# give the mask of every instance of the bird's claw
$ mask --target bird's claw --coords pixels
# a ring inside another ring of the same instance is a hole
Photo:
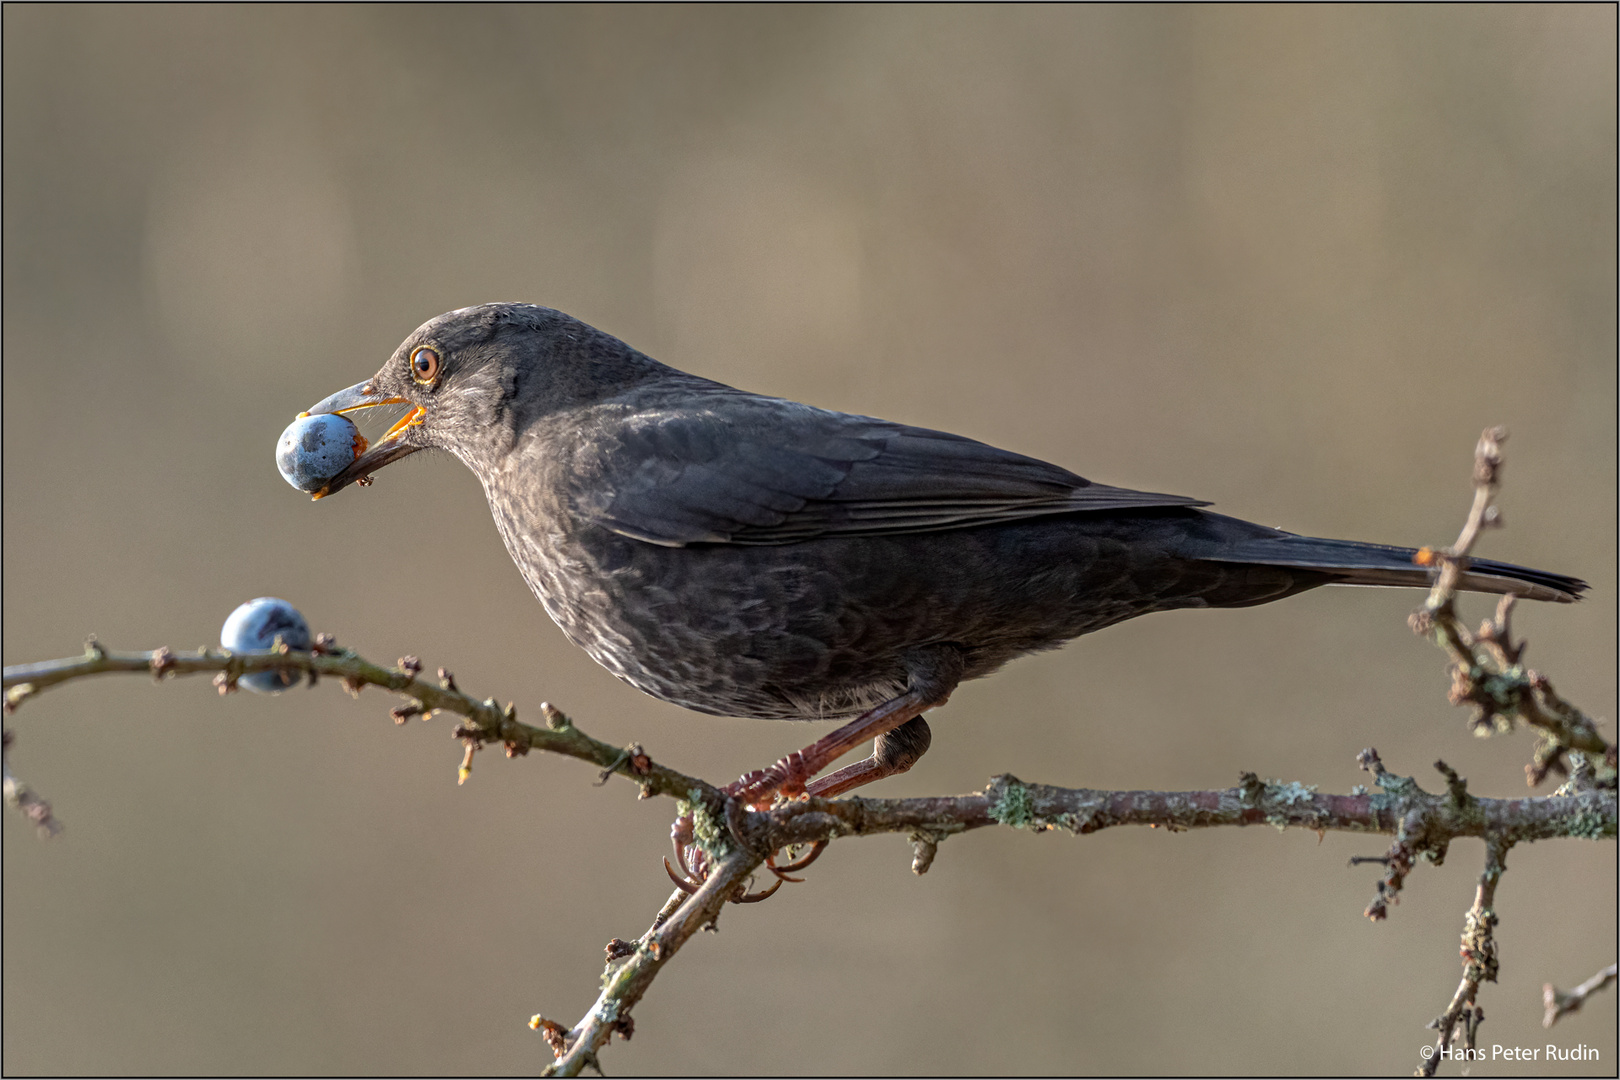
[[[783,866],[776,866],[774,853],[765,860],[766,867],[782,881],[802,882],[804,878],[790,877],[790,873],[802,870],[813,863],[827,846],[828,840],[822,839],[814,842],[809,851],[802,857]]]
[[[679,890],[688,895],[694,894],[708,877],[709,859],[706,853],[696,846],[693,822],[691,815],[683,815],[675,820],[670,831],[675,859],[673,864],[667,855],[662,861],[667,874]],[[768,888],[757,892],[746,892],[742,886],[730,900],[734,903],[757,903],[774,895],[784,882],[803,882],[803,878],[789,876],[813,863],[829,842],[824,839],[813,842],[807,854],[780,867],[775,863],[775,851],[766,857],[765,866],[778,880]]]
[[[741,892],[742,887],[739,888],[740,895],[733,896],[731,903],[757,903],[769,898],[782,886],[784,880],[779,880],[767,889],[754,893]]]
[[[695,847],[693,842],[695,838],[692,815],[682,815],[672,824],[671,837],[676,863],[680,871],[671,866],[667,857],[663,860],[666,870],[675,884],[688,894],[693,893],[707,876],[707,856],[702,850]]]
[[[697,891],[698,885],[682,874],[677,872],[667,857],[663,857],[662,861],[667,874],[676,887],[689,896]]]

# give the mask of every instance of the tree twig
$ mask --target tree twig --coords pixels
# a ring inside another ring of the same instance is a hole
[[[1590,995],[1615,983],[1620,966],[1613,963],[1567,993],[1558,991],[1552,983],[1544,984],[1543,992],[1545,1011],[1543,1022],[1544,1028],[1550,1028],[1563,1016],[1578,1011]]]
[[[203,648],[194,653],[176,653],[164,646],[148,652],[110,652],[92,640],[83,656],[7,667],[2,675],[7,714],[47,689],[81,678],[110,673],[148,672],[156,679],[213,672],[221,694],[233,691],[240,676],[254,672],[284,670],[338,677],[349,692],[356,696],[365,685],[376,685],[407,698],[409,704],[392,712],[397,721],[417,714],[428,720],[435,711],[452,712],[467,719],[451,733],[474,747],[499,742],[511,757],[538,750],[574,757],[605,769],[625,763],[625,749],[584,735],[563,712],[546,702],[539,707],[547,726],[541,727],[518,722],[513,704],[502,709],[493,698],[480,701],[457,688],[453,676],[441,669],[437,683],[418,677],[420,663],[407,656],[394,668],[381,667],[350,650],[338,648],[323,634],[312,652],[287,649],[241,652]],[[686,799],[696,796],[707,805],[722,807],[725,798],[719,789],[702,780],[660,765],[640,753],[626,774],[647,793]]]
[[[749,845],[760,852],[842,836],[895,832],[924,833],[936,838],[997,824],[1040,831],[1059,827],[1082,835],[1118,825],[1145,825],[1177,830],[1261,824],[1314,830],[1395,834],[1421,820],[1421,848],[1439,850],[1452,838],[1509,834],[1515,842],[1556,837],[1613,837],[1617,826],[1613,797],[1604,791],[1504,800],[1429,794],[1411,780],[1385,772],[1375,752],[1364,751],[1361,760],[1372,760],[1383,794],[1325,795],[1297,782],[1264,781],[1246,772],[1235,789],[1180,792],[1079,789],[1027,783],[1009,775],[997,777],[982,794],[902,799],[809,799],[787,803],[770,812],[744,812]],[[179,655],[165,648],[135,654],[99,650],[86,656],[5,668],[3,685],[16,702],[71,680],[109,672],[159,672],[159,677],[217,672],[228,679],[263,670],[313,671],[340,678],[352,692],[371,684],[409,698],[424,716],[444,710],[468,719],[452,733],[472,744],[502,743],[513,757],[534,750],[562,754],[609,769],[628,760],[624,749],[588,736],[557,708],[543,702],[546,728],[518,722],[515,710],[425,681],[398,668],[383,668],[348,650],[229,653],[219,649]],[[649,793],[698,802],[723,821],[725,794],[710,783],[658,764],[636,746],[636,769],[614,769]]]
[[[1506,428],[1485,428],[1476,447],[1473,504],[1455,545],[1437,551],[1425,548],[1415,556],[1420,565],[1438,565],[1439,572],[1426,603],[1408,621],[1415,633],[1430,635],[1452,657],[1450,700],[1455,704],[1471,704],[1475,712],[1471,722],[1478,734],[1509,730],[1520,720],[1543,731],[1543,740],[1526,772],[1530,786],[1538,786],[1550,772],[1569,775],[1568,753],[1577,751],[1612,778],[1616,768],[1616,747],[1599,733],[1596,721],[1557,694],[1546,676],[1521,664],[1524,644],[1512,641],[1510,620],[1515,598],[1504,595],[1493,620],[1487,620],[1476,633],[1470,631],[1455,610],[1456,595],[1474,545],[1485,530],[1501,524],[1494,500],[1499,485]]]
[[[700,928],[713,927],[727,902],[747,891],[749,878],[763,863],[763,857],[740,847],[712,869],[706,881],[669,916],[661,914],[624,963],[606,977],[604,990],[579,1024],[563,1038],[560,1054],[542,1075],[576,1076],[588,1065],[601,1071],[595,1055],[616,1033],[627,1039],[634,1033],[630,1010],[639,1002],[665,964]]]
[[[1478,1029],[1485,1015],[1475,1001],[1481,982],[1495,982],[1499,968],[1493,930],[1498,921],[1494,909],[1494,896],[1505,866],[1505,857],[1513,842],[1494,836],[1487,840],[1485,866],[1480,875],[1473,904],[1466,914],[1461,949],[1464,972],[1458,988],[1444,1012],[1428,1025],[1439,1032],[1431,1054],[1422,1059],[1417,1075],[1432,1076],[1442,1061],[1456,1057],[1466,1062],[1476,1060]],[[1453,1045],[1460,1026],[1464,1045],[1459,1055]]]
[[[50,804],[33,792],[16,778],[11,769],[10,752],[15,737],[10,729],[3,731],[3,751],[0,755],[0,770],[4,770],[0,784],[6,804],[17,811],[34,824],[41,839],[48,839],[61,831],[62,827],[59,821],[55,818]]]
[[[1576,776],[1559,794],[1577,790],[1597,793],[1604,808],[1615,806],[1616,748],[1598,733],[1596,722],[1555,693],[1545,676],[1521,665],[1524,643],[1513,641],[1510,622],[1514,597],[1503,596],[1493,617],[1472,634],[1456,613],[1456,596],[1473,546],[1485,529],[1501,524],[1494,500],[1499,485],[1505,427],[1486,428],[1476,447],[1471,510],[1455,544],[1447,550],[1418,552],[1419,563],[1439,563],[1439,572],[1425,606],[1413,614],[1409,624],[1416,633],[1429,634],[1452,658],[1450,701],[1474,706],[1473,727],[1478,734],[1510,730],[1517,719],[1539,728],[1544,736],[1525,772],[1529,785],[1538,786],[1550,772]],[[1461,949],[1463,972],[1457,991],[1442,1014],[1428,1025],[1439,1034],[1421,1062],[1417,1075],[1432,1076],[1443,1060],[1477,1061],[1477,1032],[1485,1016],[1476,999],[1482,982],[1496,982],[1498,969],[1494,901],[1509,849],[1524,838],[1509,827],[1486,830],[1486,859],[1464,927]],[[1368,914],[1375,919],[1383,917],[1386,897],[1395,898],[1418,849],[1438,863],[1446,848],[1427,843],[1427,823],[1416,817],[1404,823],[1387,857],[1388,870]],[[1482,802],[1467,794],[1466,783],[1441,761],[1435,765],[1447,777],[1451,800],[1460,811]],[[1556,989],[1546,985],[1546,1027],[1558,1018]],[[1382,766],[1374,754],[1367,766],[1382,775]],[[1413,837],[1422,837],[1426,846],[1413,844]]]

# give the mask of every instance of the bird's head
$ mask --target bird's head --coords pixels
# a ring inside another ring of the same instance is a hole
[[[665,368],[619,341],[556,310],[519,303],[491,303],[448,312],[426,322],[406,338],[375,376],[321,400],[309,413],[345,415],[380,406],[406,406],[405,413],[386,434],[313,495],[319,500],[418,450],[439,448],[455,454],[476,471],[509,449],[525,425],[536,416],[570,405],[596,399]]]

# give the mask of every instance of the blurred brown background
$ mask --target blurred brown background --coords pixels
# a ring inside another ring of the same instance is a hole
[[[1449,542],[1462,522],[1473,441],[1487,423],[1511,426],[1504,517],[1483,553],[1589,578],[1586,604],[1521,609],[1532,658],[1593,714],[1615,716],[1616,77],[1614,8],[65,8],[4,9],[4,661],[74,654],[89,631],[116,648],[195,647],[245,598],[277,594],[375,660],[413,652],[532,717],[551,699],[592,732],[721,782],[806,742],[809,728],[691,715],[625,688],[564,641],[509,564],[474,479],[450,458],[418,456],[362,489],[313,505],[276,476],[272,443],[297,410],[372,373],[410,329],[446,309],[500,298],[558,306],[679,367],[764,392],[958,432],[1059,462],[1101,482],[1208,497],[1223,511],[1302,532],[1408,544]],[[533,1011],[573,1022],[594,999],[605,941],[639,934],[669,889],[658,863],[673,811],[570,761],[481,755],[465,788],[446,719],[394,729],[383,693],[217,697],[206,682],[110,678],[55,690],[14,717],[18,773],[54,803],[69,831],[42,845],[15,814],[4,818],[4,1066],[6,1073],[506,1073],[538,1070],[551,1055],[524,1023]],[[1380,842],[1258,829],[1186,835],[1121,830],[1087,838],[985,832],[951,840],[920,880],[901,837],[840,842],[799,886],[695,939],[636,1012],[636,1040],[611,1048],[610,1073],[1381,1072],[1409,1070],[1458,977],[1457,942],[1482,846],[1460,841],[1443,868],[1420,867],[1387,924],[1362,919],[1377,868],[1345,868]],[[882,795],[970,791],[996,772],[1075,786],[1227,787],[1243,769],[1346,791],[1363,745],[1431,788],[1442,756],[1482,794],[1519,795],[1530,736],[1475,741],[1446,699],[1442,656],[1403,626],[1418,593],[1326,589],[1271,607],[1139,619],[963,688],[934,721],[935,751]],[[1615,957],[1615,845],[1554,842],[1514,850],[1499,898],[1502,978],[1484,994],[1487,1044],[1596,1046],[1602,1059],[1551,1071],[1612,1074],[1616,1050],[1613,993],[1549,1034],[1539,1028],[1541,982],[1576,983]],[[1548,1065],[1484,1063],[1473,1074],[1541,1073]]]

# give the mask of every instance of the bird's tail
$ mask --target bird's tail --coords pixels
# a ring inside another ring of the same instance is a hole
[[[1426,587],[1432,582],[1432,569],[1413,561],[1420,553],[1415,549],[1351,541],[1307,537],[1278,532],[1272,536],[1249,538],[1220,545],[1220,550],[1200,555],[1207,561],[1315,570],[1328,578],[1325,583],[1346,585]],[[1535,600],[1567,603],[1576,601],[1589,585],[1578,578],[1492,560],[1473,558],[1459,584],[1463,590],[1512,595]]]

